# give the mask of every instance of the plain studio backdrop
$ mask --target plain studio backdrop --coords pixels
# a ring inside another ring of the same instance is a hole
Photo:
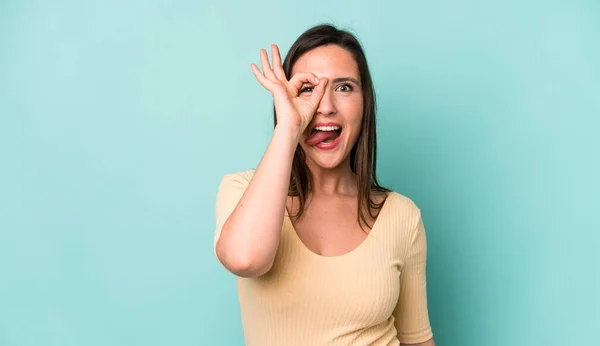
[[[220,267],[213,254],[214,200],[222,175],[256,167],[272,134],[272,96],[255,81],[248,64],[259,62],[259,49],[276,42],[284,55],[298,35],[311,26],[327,21],[356,33],[364,45],[377,92],[379,151],[378,172],[381,183],[413,199],[421,207],[429,239],[428,276],[429,309],[435,337],[439,346],[562,345],[597,345],[600,328],[599,148],[600,108],[600,4],[596,1],[295,1],[6,1],[0,5],[0,346],[244,345],[234,276]]]

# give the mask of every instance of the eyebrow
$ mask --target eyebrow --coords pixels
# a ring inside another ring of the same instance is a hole
[[[351,82],[359,86],[360,86],[360,84],[357,79],[350,77],[339,77],[341,78],[337,78],[333,79],[332,83]],[[306,82],[302,85],[308,85],[312,83],[310,83]]]
[[[357,85],[361,85],[360,84],[355,78],[349,77],[340,77],[342,78],[337,78],[332,81],[333,83],[348,82],[352,82]]]

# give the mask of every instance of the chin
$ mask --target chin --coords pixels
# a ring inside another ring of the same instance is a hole
[[[310,160],[319,167],[325,169],[332,169],[336,168],[340,165],[342,161],[338,160],[333,160],[329,161],[321,159],[314,159],[314,158]]]
[[[305,147],[303,148],[306,156],[306,160],[319,167],[325,169],[333,169],[339,167],[345,160],[347,155],[343,155],[344,151],[342,147],[335,149],[337,150],[327,151],[321,150],[310,146],[307,148]]]

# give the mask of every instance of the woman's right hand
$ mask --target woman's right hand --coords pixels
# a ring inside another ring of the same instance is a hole
[[[261,72],[255,64],[251,64],[251,68],[255,76],[261,85],[273,94],[277,121],[277,126],[283,126],[296,133],[299,138],[308,126],[314,115],[325,90],[328,80],[325,78],[318,79],[313,73],[297,73],[288,81],[282,66],[280,54],[277,45],[271,45],[273,64],[271,68],[268,58],[267,53],[264,49],[260,49],[260,58],[263,72]],[[313,91],[304,96],[301,95],[300,91],[303,86],[313,88]]]

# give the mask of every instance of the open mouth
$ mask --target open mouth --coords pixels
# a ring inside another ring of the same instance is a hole
[[[331,143],[335,141],[341,134],[342,130],[341,128],[336,128],[338,129],[325,130],[313,129],[309,135],[308,139],[315,144],[322,143]]]

